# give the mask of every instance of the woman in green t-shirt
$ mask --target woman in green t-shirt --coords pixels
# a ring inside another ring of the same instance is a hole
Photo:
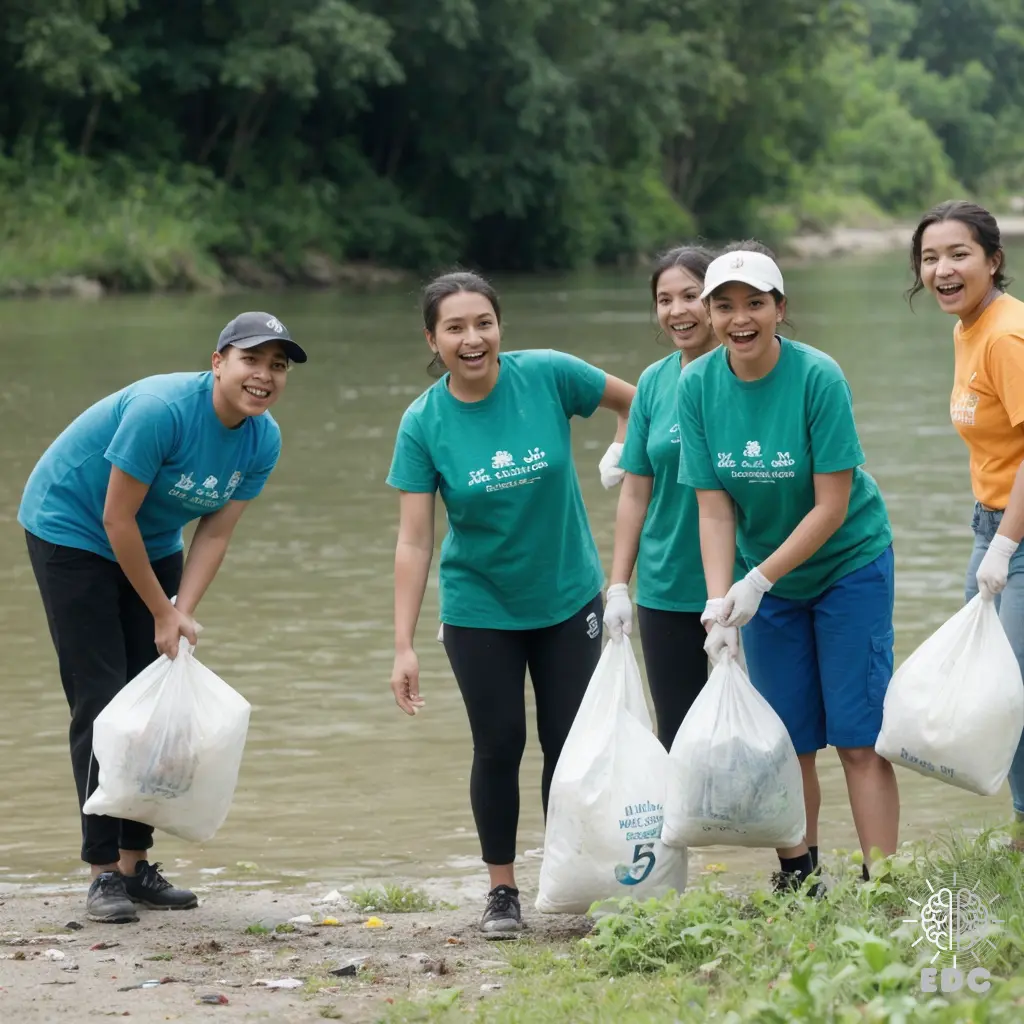
[[[705,646],[712,660],[738,648],[740,626],[751,680],[785,724],[801,762],[807,819],[806,843],[780,851],[779,887],[798,885],[817,869],[817,825],[820,795],[814,757],[828,744],[836,747],[844,770],[855,824],[866,860],[876,847],[887,855],[896,850],[899,815],[898,789],[892,765],[875,753],[885,693],[893,670],[894,571],[891,528],[885,504],[875,481],[861,468],[865,460],[855,424],[850,388],[838,364],[825,353],[776,333],[786,311],[783,277],[770,252],[756,241],[731,245],[708,268],[702,294],[721,347],[689,365],[678,381],[678,412],[682,442],[679,481],[697,489],[701,546],[709,599],[705,613],[714,620]],[[736,549],[748,574],[733,583]]]
[[[697,503],[694,490],[678,483],[680,441],[675,396],[680,373],[689,363],[718,346],[701,297],[706,271],[715,254],[706,248],[685,246],[667,252],[656,261],[649,284],[660,328],[676,350],[646,368],[639,378],[619,467],[626,471],[618,503],[614,550],[604,620],[612,638],[632,632],[632,606],[627,587],[635,566],[637,615],[647,677],[655,709],[659,739],[669,749],[681,723],[708,678],[708,657],[704,649],[706,633],[702,618],[707,599],[700,552]]]
[[[602,463],[602,478],[612,475],[636,388],[573,356],[551,350],[501,351],[500,304],[492,287],[476,274],[458,273],[439,277],[423,291],[423,315],[427,343],[445,374],[404,411],[387,482],[402,493],[395,570],[395,659],[391,683],[399,707],[412,716],[423,706],[413,642],[434,547],[435,496],[439,491],[447,512],[448,532],[442,544],[439,578],[443,643],[467,709],[474,747],[469,795],[491,884],[481,930],[500,937],[523,927],[514,871],[519,805],[518,771],[526,740],[525,678],[528,667],[536,698],[538,732],[543,752],[542,801],[545,812],[552,775],[564,742],[600,657],[603,573],[572,458],[570,424],[572,416],[590,417],[601,406],[618,415],[616,439]]]

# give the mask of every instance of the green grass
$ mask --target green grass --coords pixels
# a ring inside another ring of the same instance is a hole
[[[244,931],[245,934],[254,935],[266,935],[270,933],[270,929],[258,922],[248,925]]]
[[[355,908],[364,913],[394,913],[427,912],[442,909],[455,909],[452,905],[434,900],[420,890],[395,884],[387,884],[380,888],[372,889],[359,889],[352,892],[348,898]]]
[[[924,846],[906,847],[876,866],[873,881],[863,884],[852,858],[824,865],[836,878],[825,901],[799,895],[778,897],[762,890],[740,895],[723,892],[709,877],[684,894],[638,904],[623,901],[617,913],[600,920],[591,934],[563,951],[522,944],[510,955],[504,990],[478,1002],[461,1000],[450,1006],[411,1002],[394,1005],[382,1019],[389,1024],[410,1021],[475,1021],[479,1024],[551,1024],[585,1019],[589,1024],[648,1024],[713,1020],[729,1024],[1014,1024],[1024,1019],[1024,896],[1021,887],[1022,855],[990,845],[991,833],[973,839],[956,836]],[[937,883],[955,869],[960,880],[994,897],[1003,924],[985,964],[992,974],[992,988],[981,996],[964,989],[949,995],[922,993],[920,972],[936,950],[925,942],[913,947],[920,927],[903,921],[917,911],[907,898],[927,899],[929,881]]]

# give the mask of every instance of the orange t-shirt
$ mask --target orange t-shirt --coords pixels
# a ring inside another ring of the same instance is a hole
[[[954,384],[950,400],[950,413],[953,424],[969,449],[971,482],[975,498],[983,504],[996,509],[1006,509],[1016,475],[1024,459],[1024,303],[1004,293],[991,303],[971,327],[965,329],[959,322],[954,330]]]

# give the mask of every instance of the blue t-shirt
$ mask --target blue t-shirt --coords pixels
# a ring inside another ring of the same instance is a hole
[[[87,550],[115,561],[102,521],[111,464],[150,487],[136,517],[151,562],[183,549],[182,527],[223,507],[231,500],[251,500],[259,494],[280,456],[281,431],[269,412],[246,418],[238,428],[227,428],[216,415],[212,401],[213,374],[209,371],[161,375],[145,378],[101,400],[79,415],[50,445],[28,478],[17,520],[29,532],[51,543]]]
[[[447,511],[448,532],[441,546],[440,577],[441,622],[449,625],[513,630],[549,627],[570,618],[601,591],[604,577],[572,457],[570,418],[592,416],[604,394],[605,372],[571,355],[551,350],[502,352],[497,382],[488,396],[476,403],[464,403],[450,394],[447,375],[416,399],[402,416],[387,484],[404,492],[440,493]]]

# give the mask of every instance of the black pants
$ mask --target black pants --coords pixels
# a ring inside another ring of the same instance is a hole
[[[93,722],[112,698],[135,676],[158,657],[154,639],[154,619],[118,564],[86,550],[52,544],[27,532],[28,552],[42,598],[53,644],[57,652],[60,675],[72,716],[69,732],[72,766],[81,808],[97,786],[98,772],[92,753]],[[119,860],[119,850],[148,850],[153,844],[153,827],[141,823],[104,816],[82,814],[82,860],[99,866]],[[175,595],[182,575],[183,557],[180,552],[152,563],[153,570],[168,597]]]
[[[658,736],[664,746],[669,750],[684,718],[706,682],[709,674],[709,660],[703,647],[707,634],[700,620],[700,613],[657,610],[638,606],[637,613],[647,677],[655,709]]]
[[[474,747],[470,786],[471,803],[485,864],[507,865],[515,861],[519,806],[519,769],[526,742],[525,676],[528,668],[536,699],[538,733],[543,754],[542,803],[546,820],[549,790],[556,762],[602,652],[603,606],[600,593],[581,610],[562,623],[541,629],[518,631],[444,625],[443,643],[467,709]]]

